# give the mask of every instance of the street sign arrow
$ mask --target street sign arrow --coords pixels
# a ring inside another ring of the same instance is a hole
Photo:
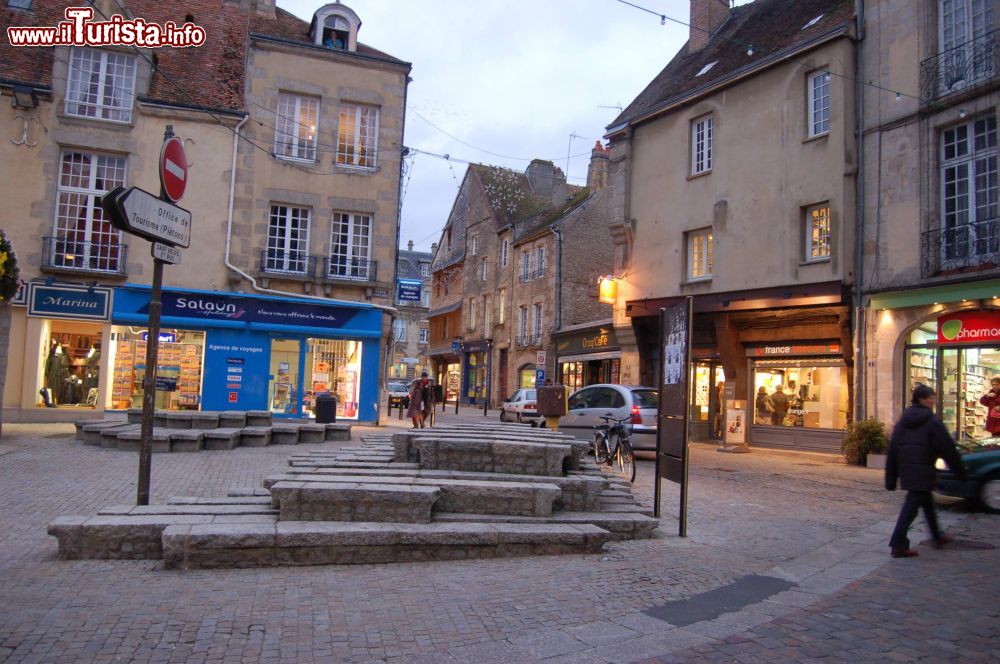
[[[107,206],[110,202],[116,210],[116,214],[110,214],[112,224],[124,231],[152,241],[185,248],[189,247],[192,222],[191,212],[173,204],[162,200],[150,193],[136,187],[132,187],[117,195],[118,189],[108,193],[102,200],[102,207],[107,211]]]

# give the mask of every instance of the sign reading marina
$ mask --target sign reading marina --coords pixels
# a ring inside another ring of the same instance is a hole
[[[164,201],[150,193],[136,187],[125,189],[119,187],[106,194],[102,200],[102,206],[114,226],[124,231],[152,241],[185,248],[189,247],[192,223],[192,216],[190,212],[171,203]]]

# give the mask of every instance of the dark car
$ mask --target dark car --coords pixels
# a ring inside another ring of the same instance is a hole
[[[967,478],[965,482],[960,481],[950,469],[942,468],[944,462],[938,461],[938,482],[937,491],[945,495],[964,498],[978,502],[983,509],[992,513],[1000,513],[1000,436],[976,441],[959,443],[959,447],[962,452],[962,460],[966,470]]]

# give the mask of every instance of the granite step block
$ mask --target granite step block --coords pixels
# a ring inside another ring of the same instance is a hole
[[[334,442],[339,441],[346,441],[351,439],[351,425],[339,423],[327,423],[326,425],[325,437],[326,441]]]
[[[299,426],[298,437],[298,443],[321,443],[326,442],[326,424],[303,424]]]
[[[246,447],[263,447],[269,445],[271,440],[271,428],[262,426],[249,426],[241,429],[240,445]]]
[[[219,427],[219,413],[210,411],[195,411],[190,413],[190,428],[195,429],[215,429]]]
[[[297,424],[272,424],[271,431],[270,445],[295,445],[299,443],[299,430],[301,425]]]
[[[159,515],[129,516],[99,515],[92,517],[59,517],[48,524],[47,533],[57,539],[60,558],[64,560],[77,559],[159,559],[163,557],[162,544],[162,534],[169,525],[211,524],[212,515]]]
[[[637,539],[648,539],[653,537],[653,532],[659,525],[659,520],[647,515],[597,512],[557,512],[550,516],[541,518],[504,515],[490,515],[440,512],[433,515],[432,523],[465,523],[472,522],[495,523],[546,523],[589,524],[595,525],[609,532],[612,540],[618,541]]]
[[[202,450],[204,442],[203,430],[191,429],[189,430],[182,430],[173,432],[170,436],[170,448],[171,452],[196,452]]]
[[[243,411],[221,411],[218,416],[218,424],[219,428],[242,428],[246,426],[247,413]]]
[[[242,428],[217,428],[202,431],[203,437],[203,449],[208,450],[231,450],[239,446],[241,442],[242,432]]]
[[[246,411],[246,427],[267,427],[272,425],[272,415],[270,411]]]
[[[373,522],[426,523],[430,522],[432,507],[442,493],[439,487],[349,483],[323,483],[284,481],[270,487],[273,502],[278,505],[281,521],[369,521]]]

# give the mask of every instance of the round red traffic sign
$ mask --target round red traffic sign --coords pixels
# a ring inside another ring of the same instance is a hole
[[[182,140],[174,136],[163,143],[160,158],[160,178],[162,187],[168,198],[175,203],[181,199],[185,192],[188,174],[186,158]]]

